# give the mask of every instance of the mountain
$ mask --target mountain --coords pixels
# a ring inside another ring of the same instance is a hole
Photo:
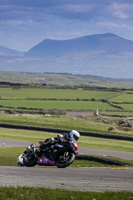
[[[19,56],[23,55],[23,53],[15,50],[11,49],[1,46],[0,47],[0,56]]]
[[[24,53],[23,55],[18,53],[18,56],[12,58],[11,55],[16,55],[17,52],[11,51],[6,49],[6,54],[11,57],[4,57],[0,56],[0,70],[3,71],[33,72],[38,73],[48,72],[61,73],[66,73],[86,75],[88,74],[91,75],[101,76],[113,78],[133,78],[133,41],[126,39],[114,34],[110,33],[103,34],[91,35],[77,38],[68,40],[53,40],[47,39],[43,41],[29,50],[29,51]]]
[[[126,52],[131,53],[133,53],[133,41],[128,40],[111,33],[106,33],[108,34],[102,34],[87,36],[69,40],[53,40],[47,39],[43,41],[31,49],[26,53],[25,52],[25,56],[38,57],[57,56],[61,56],[70,54],[81,53],[99,51],[103,54],[106,55],[122,55],[126,53]]]

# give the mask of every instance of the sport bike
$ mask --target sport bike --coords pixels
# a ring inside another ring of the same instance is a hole
[[[39,142],[39,146],[35,146],[35,144],[34,143],[27,147],[27,150],[18,157],[17,162],[19,166],[23,166],[32,167],[36,165],[47,166],[56,166],[59,168],[64,168],[72,164],[75,159],[76,154],[78,153],[78,149],[77,145],[74,141],[70,140],[66,142],[56,142],[55,144],[51,145],[45,145],[47,146],[43,149],[40,148],[41,144],[42,146],[42,141]]]

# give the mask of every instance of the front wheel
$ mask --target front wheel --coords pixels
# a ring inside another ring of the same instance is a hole
[[[56,166],[59,168],[64,168],[72,164],[75,159],[75,154],[71,152],[65,152],[62,154],[60,154],[56,162]]]
[[[29,152],[25,154],[23,158],[23,162],[24,166],[31,167],[35,166],[37,162],[37,158],[35,156],[32,152]]]

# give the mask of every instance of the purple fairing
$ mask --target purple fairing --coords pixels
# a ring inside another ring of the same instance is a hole
[[[37,164],[41,165],[54,166],[55,166],[55,161],[52,161],[47,158],[48,157],[43,156],[41,157],[39,157],[37,163]]]

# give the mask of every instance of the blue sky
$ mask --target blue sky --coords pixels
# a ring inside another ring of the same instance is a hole
[[[0,0],[0,45],[3,46],[21,51],[27,51],[31,48],[45,39],[53,39],[64,40],[84,36],[86,35],[99,34],[110,32],[131,40],[133,40],[133,0]]]

